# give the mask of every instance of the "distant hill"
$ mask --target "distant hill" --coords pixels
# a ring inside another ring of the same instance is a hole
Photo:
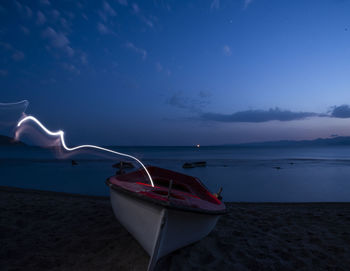
[[[20,141],[16,141],[12,138],[8,137],[9,136],[0,135],[0,146],[23,146],[27,145],[25,144],[24,143]]]
[[[225,145],[225,146],[244,147],[306,147],[329,146],[350,146],[350,137],[334,137],[332,138],[320,138],[312,140],[302,140],[298,141],[288,140],[275,141],[261,142],[250,143],[236,144]]]

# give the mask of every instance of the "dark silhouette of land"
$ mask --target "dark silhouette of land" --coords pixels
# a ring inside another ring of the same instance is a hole
[[[240,147],[311,147],[334,146],[350,146],[350,136],[338,136],[340,137],[326,138],[320,138],[312,140],[298,140],[300,141],[292,140],[270,141],[262,142],[258,142],[238,144],[226,144],[221,146]]]

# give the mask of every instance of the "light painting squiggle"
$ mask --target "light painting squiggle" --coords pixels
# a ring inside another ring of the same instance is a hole
[[[150,174],[144,165],[140,160],[133,156],[126,154],[118,152],[105,148],[93,145],[80,145],[75,147],[69,148],[66,144],[64,138],[64,133],[62,130],[56,131],[58,132],[53,132],[47,129],[39,120],[32,116],[26,116],[18,122],[17,126],[18,128],[24,123],[28,121],[32,121],[36,123],[44,132],[51,136],[59,136],[61,141],[61,143],[64,149],[68,151],[74,151],[80,149],[87,148],[91,148],[107,152],[126,157],[133,159],[139,163],[147,173],[149,180],[153,188],[154,184],[152,178]]]

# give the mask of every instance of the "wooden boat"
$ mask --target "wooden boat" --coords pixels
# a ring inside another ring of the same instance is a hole
[[[204,185],[196,178],[172,171],[156,167],[146,167],[151,175],[154,183],[154,188],[149,182],[144,170],[139,170],[122,175],[114,176],[107,179],[106,183],[110,188],[110,194],[112,207],[115,215],[120,222],[134,237],[151,257],[148,268],[148,270],[152,270],[158,259],[178,249],[201,239],[211,232],[215,226],[220,215],[224,214],[226,210],[224,203],[208,191]]]

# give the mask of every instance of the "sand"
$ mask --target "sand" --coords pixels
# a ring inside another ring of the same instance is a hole
[[[213,232],[201,241],[173,253],[159,260],[156,270],[350,270],[350,203],[298,203],[294,204],[272,203],[227,203],[229,213],[221,218]],[[146,270],[149,258],[147,254],[125,229],[115,219],[108,198],[76,195],[62,193],[28,190],[0,186],[0,270]]]

